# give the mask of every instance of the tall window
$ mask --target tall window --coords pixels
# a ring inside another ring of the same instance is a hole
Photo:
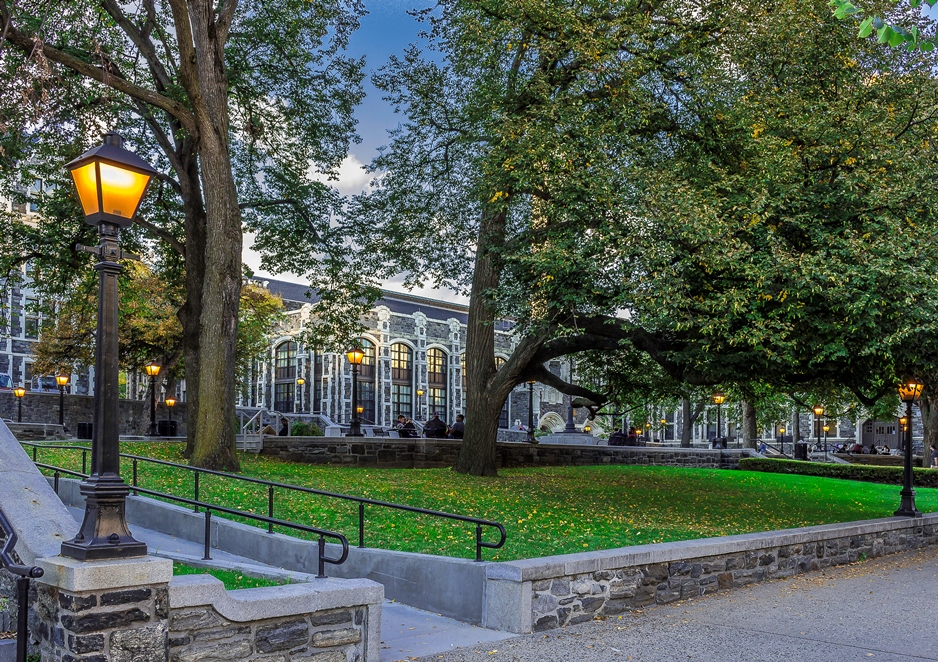
[[[509,398],[505,400],[505,401],[499,415],[499,421],[498,426],[506,429],[510,427],[510,422],[509,417],[510,413],[509,408]],[[507,362],[503,357],[495,356],[495,364],[496,370],[500,370],[502,366]]]
[[[25,303],[24,334],[25,338],[30,339],[38,339],[40,326],[39,307],[39,300],[34,298],[27,298]]]
[[[391,346],[391,370],[392,384],[391,394],[392,418],[396,419],[397,416],[402,414],[409,417],[413,417],[413,399],[412,395],[413,373],[413,352],[408,346],[401,343],[397,343]]]
[[[359,367],[358,390],[358,403],[363,409],[360,417],[364,422],[375,423],[376,411],[375,383],[376,369],[376,349],[374,344],[366,339],[360,339],[360,345],[364,352],[363,360]]]
[[[445,415],[447,408],[447,397],[448,355],[442,350],[438,348],[432,348],[427,351],[428,371],[428,402],[431,416],[435,411]]]
[[[290,412],[294,411],[295,391],[295,384],[297,364],[297,344],[291,341],[286,341],[277,346],[275,358],[274,410],[281,412]]]

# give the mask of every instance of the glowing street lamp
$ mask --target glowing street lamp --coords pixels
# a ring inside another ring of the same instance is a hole
[[[99,274],[91,475],[82,481],[80,491],[86,498],[84,518],[76,538],[62,544],[61,555],[83,560],[120,558],[146,555],[146,545],[132,538],[125,519],[125,502],[129,489],[120,477],[118,400],[119,396],[118,349],[118,276],[123,269],[119,260],[134,257],[121,251],[119,243],[119,229],[130,226],[151,179],[159,173],[139,157],[123,148],[123,140],[118,133],[107,133],[104,138],[104,144],[86,152],[66,166],[72,176],[87,223],[98,227],[99,246],[80,248],[99,257],[95,267]]]
[[[817,439],[817,443],[816,448],[820,449],[820,435],[821,431],[820,418],[824,413],[825,410],[823,406],[816,404],[812,409],[815,415],[815,427]],[[825,445],[825,457],[827,450]]]
[[[70,375],[61,371],[56,377],[56,381],[59,388],[60,395],[59,402],[59,425],[64,428],[64,396],[65,386],[69,383]]]
[[[786,429],[784,426],[779,426],[779,448],[780,452],[784,455],[784,436]]]
[[[173,420],[172,415],[172,409],[176,403],[176,399],[172,397],[166,397],[164,400],[164,404],[166,405],[168,418],[167,420],[171,422]]]
[[[529,443],[534,443],[535,439],[534,428],[534,414],[533,410],[534,402],[534,394],[533,390],[536,380],[529,380],[525,382],[529,387],[529,400],[528,423],[528,439]]]
[[[921,517],[922,513],[916,509],[914,498],[912,460],[912,405],[921,395],[924,385],[915,379],[910,379],[899,385],[898,389],[901,400],[906,403],[906,415],[907,423],[905,431],[905,438],[903,487],[900,493],[901,500],[900,507],[893,515],[900,516]]]
[[[721,409],[722,405],[725,401],[725,395],[721,392],[717,392],[712,395],[713,402],[717,405],[718,411],[718,415],[716,435],[716,439],[720,440],[722,436],[721,433]],[[723,445],[722,440],[719,444]]]
[[[419,388],[415,391],[417,396],[415,417],[419,420],[423,419],[422,400],[423,396],[425,393],[424,389]],[[429,418],[429,416],[426,417]]]
[[[13,392],[18,404],[18,411],[17,422],[22,424],[22,402],[26,392],[25,388],[21,386],[14,388]]]
[[[149,436],[158,436],[156,417],[156,379],[161,369],[161,365],[154,361],[152,361],[144,367],[146,373],[150,378],[151,394],[150,423]]]
[[[348,436],[353,437],[359,437],[363,436],[361,431],[360,424],[358,401],[358,370],[364,359],[364,351],[360,345],[357,345],[346,352],[347,359],[352,366],[353,371],[352,392],[352,416]]]
[[[300,402],[299,413],[302,413],[304,401],[305,401],[305,393],[303,387],[307,381],[304,378],[300,377],[296,379],[296,383],[300,388]]]

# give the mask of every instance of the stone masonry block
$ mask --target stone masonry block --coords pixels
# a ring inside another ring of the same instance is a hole
[[[150,599],[152,594],[152,590],[148,588],[141,588],[139,589],[132,589],[110,592],[102,594],[100,598],[100,604],[103,606],[110,606],[135,603]]]
[[[358,629],[352,628],[344,628],[342,629],[323,631],[314,633],[312,641],[313,646],[320,648],[339,646],[344,646],[357,643],[361,641],[361,633]]]
[[[304,645],[309,641],[309,625],[305,619],[284,621],[258,628],[256,634],[256,647],[258,652],[265,653],[288,650]]]
[[[133,608],[127,610],[97,613],[91,613],[80,616],[76,616],[69,614],[62,615],[61,620],[63,627],[77,634],[83,634],[121,627],[126,627],[136,623],[145,622],[151,619],[147,613],[138,608]]]

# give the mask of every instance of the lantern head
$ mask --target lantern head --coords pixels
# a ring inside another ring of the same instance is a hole
[[[14,388],[13,392],[15,397],[20,398],[24,397],[26,392],[26,390],[23,386],[19,386],[15,388]]]
[[[721,405],[725,402],[725,395],[721,392],[717,392],[712,395],[714,404]]]
[[[919,398],[924,387],[922,383],[914,379],[910,379],[899,385],[898,389],[900,397],[903,402],[912,403]]]
[[[66,165],[74,181],[87,222],[93,226],[105,221],[124,228],[131,224],[152,177],[159,173],[138,156],[123,148],[123,140],[119,134],[112,132],[105,134],[103,144],[88,151]]]
[[[62,387],[66,386],[69,382],[70,378],[69,374],[62,372],[56,375],[56,381],[59,386]]]
[[[814,405],[813,410],[814,414],[819,417],[823,415],[825,410],[823,406],[819,405]]]
[[[153,377],[157,377],[161,369],[161,365],[155,361],[151,361],[151,362],[144,366],[145,371],[148,376]]]
[[[172,397],[166,397],[164,401],[166,406],[169,407],[173,407],[176,403],[176,399]]]
[[[350,364],[355,365],[359,365],[362,363],[364,356],[364,351],[361,346],[355,346],[346,352],[347,358]]]

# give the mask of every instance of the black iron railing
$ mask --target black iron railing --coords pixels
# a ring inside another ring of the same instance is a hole
[[[218,512],[262,522],[268,523],[271,529],[275,525],[318,535],[318,578],[326,577],[324,570],[325,563],[340,565],[347,560],[349,549],[347,538],[341,533],[301,524],[255,514],[214,504],[186,498],[140,487],[135,487],[133,492],[164,499],[192,506],[197,513],[201,507],[204,517],[203,560],[211,560],[211,523],[212,511]],[[35,462],[36,466],[53,472],[53,488],[58,494],[60,477],[64,475],[85,478],[85,474],[51,465]],[[325,538],[334,539],[342,548],[342,554],[337,558],[332,558],[326,555]]]
[[[238,475],[225,472],[198,468],[169,461],[122,453],[121,457],[130,460],[132,464],[131,486],[134,492],[167,498],[191,505],[196,510],[207,507],[216,511],[248,517],[268,524],[268,533],[272,533],[275,525],[297,529],[306,526],[274,518],[276,489],[320,496],[357,503],[358,509],[358,548],[365,548],[365,507],[372,506],[431,516],[449,520],[475,524],[475,560],[482,562],[482,549],[500,549],[506,541],[506,533],[503,525],[497,522],[461,515],[321,490]],[[266,486],[268,512],[266,517],[234,510],[200,501],[200,477],[204,474]],[[184,470],[193,473],[193,498],[189,499],[147,490],[138,486],[138,465],[142,462],[166,466]],[[40,464],[37,460],[38,448],[57,450],[82,450],[82,478],[87,471],[87,453],[91,450],[85,446],[50,445],[21,442],[25,446],[31,447],[33,460],[39,467],[79,475],[75,472],[67,472],[61,468]],[[493,528],[499,533],[497,542],[488,542],[483,539],[483,527]]]
[[[0,510],[0,527],[3,531],[5,539],[3,545],[0,549],[0,566],[17,576],[17,641],[16,662],[26,662],[27,656],[28,630],[28,600],[30,579],[43,576],[44,572],[42,568],[24,566],[15,562],[11,556],[17,541],[17,536],[5,515]]]

